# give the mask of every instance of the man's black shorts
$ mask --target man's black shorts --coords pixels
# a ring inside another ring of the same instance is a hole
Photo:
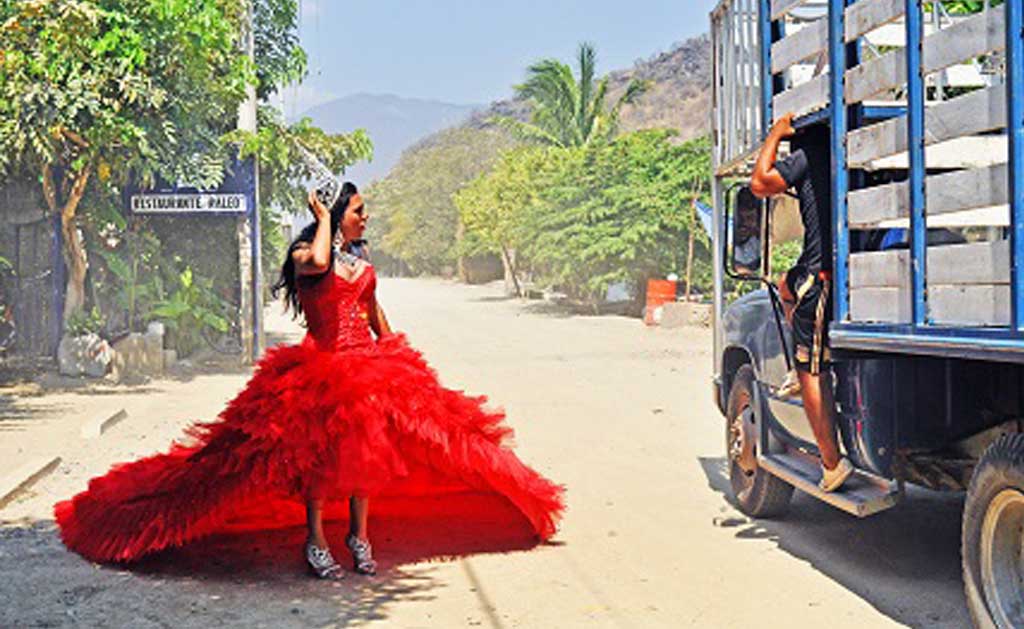
[[[818,375],[822,366],[830,361],[828,346],[828,328],[829,316],[832,307],[829,275],[824,273],[810,273],[805,269],[797,267],[787,273],[786,280],[791,293],[795,296],[796,301],[792,318],[792,330],[795,347],[794,351],[795,369]]]

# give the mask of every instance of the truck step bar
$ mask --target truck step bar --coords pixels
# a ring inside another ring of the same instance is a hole
[[[896,484],[861,470],[856,470],[838,492],[824,492],[817,486],[822,473],[816,459],[801,453],[778,453],[758,457],[758,463],[764,470],[822,501],[858,517],[866,517],[893,507],[899,500],[899,491]]]

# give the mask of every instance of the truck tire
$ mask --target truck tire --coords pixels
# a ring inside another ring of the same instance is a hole
[[[974,471],[967,494],[963,515],[961,549],[963,578],[969,611],[976,628],[1011,628],[1024,626],[1024,567],[1021,560],[1021,549],[1024,542],[1024,434],[1005,435],[988,447]]]
[[[767,518],[780,516],[787,510],[793,491],[793,487],[759,467],[756,462],[757,450],[757,428],[752,406],[753,402],[754,372],[748,364],[739,368],[734,378],[727,403],[726,426],[726,452],[729,469],[729,476],[734,498],[741,511],[750,517]]]

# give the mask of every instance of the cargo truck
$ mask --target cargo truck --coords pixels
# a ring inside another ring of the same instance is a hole
[[[966,493],[962,525],[962,565],[967,605],[977,627],[1024,627],[1024,167],[1024,10],[1021,0],[934,3],[917,0],[722,0],[711,14],[713,82],[714,398],[725,419],[723,431],[731,485],[738,508],[755,517],[780,517],[795,487],[855,516],[867,517],[897,505],[908,484]],[[787,241],[799,238],[800,222],[794,201],[783,196],[756,205],[736,203],[738,187],[748,182],[757,150],[774,120],[792,111],[797,132],[828,133],[832,162],[815,166],[830,169],[833,293],[829,339],[840,445],[857,470],[839,492],[821,492],[817,447],[800,402],[779,391],[792,364],[792,336],[775,287]],[[753,257],[749,241],[735,242],[753,229],[757,236]]]

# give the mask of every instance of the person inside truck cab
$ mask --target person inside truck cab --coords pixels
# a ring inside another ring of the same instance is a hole
[[[780,295],[791,310],[791,324],[795,348],[794,357],[803,405],[818,445],[822,463],[821,489],[833,492],[844,483],[853,471],[851,461],[839,455],[835,424],[834,404],[830,377],[821,377],[829,371],[828,324],[831,313],[830,293],[832,264],[830,143],[827,127],[808,127],[797,133],[792,126],[793,113],[788,113],[777,119],[760,150],[750,183],[751,192],[758,197],[764,198],[783,193],[792,187],[797,194],[804,235],[802,252],[795,265],[779,281]],[[789,139],[790,154],[777,161],[778,145],[785,139]]]
[[[736,196],[737,210],[735,215],[741,218],[734,239],[734,248],[733,257],[737,270],[757,273],[761,265],[762,243],[757,210],[759,202],[748,186],[742,186]]]

